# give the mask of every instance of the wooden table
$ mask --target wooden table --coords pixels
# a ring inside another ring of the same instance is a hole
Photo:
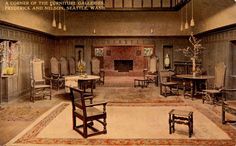
[[[185,87],[185,85],[187,81],[190,81],[191,93],[190,95],[185,93],[185,89],[184,92],[184,96],[189,95],[192,99],[193,101],[193,98],[196,94],[197,89],[197,85],[198,83],[202,83],[206,84],[206,80],[211,79],[212,79],[215,77],[213,76],[204,75],[200,76],[196,76],[184,74],[182,75],[176,75],[177,78],[179,78],[183,79],[184,89]],[[200,90],[202,90],[201,88]]]
[[[82,86],[84,82],[92,81],[90,82],[92,87],[92,84],[93,86],[95,81],[100,79],[100,77],[95,75],[72,75],[70,76],[64,76],[65,80],[65,87],[66,93],[69,93],[70,92],[68,87],[66,86],[69,86],[83,88]],[[91,91],[93,94],[93,89],[91,86]]]

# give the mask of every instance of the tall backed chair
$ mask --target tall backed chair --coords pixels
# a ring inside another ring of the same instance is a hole
[[[89,137],[90,136],[101,134],[105,134],[107,133],[106,124],[107,126],[106,119],[107,116],[106,111],[106,106],[107,102],[93,103],[92,102],[92,96],[84,96],[83,91],[77,88],[70,87],[70,94],[72,102],[72,113],[73,125],[73,129],[79,133],[85,138]],[[94,126],[94,121],[96,121],[99,123],[103,125],[103,130],[99,130],[98,128]],[[77,119],[79,119],[81,120],[83,124],[81,125],[76,125]],[[103,106],[103,110],[101,110],[98,108],[96,108],[100,106]],[[91,134],[89,130],[89,128],[91,130]],[[88,101],[87,103],[87,100],[90,100],[90,102]]]
[[[61,72],[60,69],[60,62],[56,59],[58,58],[52,57],[50,60],[51,76],[52,82],[52,86],[56,88],[57,88],[58,91],[60,87],[63,87],[64,83],[64,79],[62,77],[60,73]]]
[[[173,71],[169,71],[167,70],[165,71],[160,71],[160,94],[165,96],[166,98],[168,94],[169,95],[176,95],[180,94],[178,92],[178,83],[173,81],[172,82],[172,77],[175,73]]]
[[[158,58],[154,55],[150,56],[147,60],[148,62],[147,67],[148,68],[144,69],[143,73],[144,71],[144,79],[145,79],[150,83],[152,82],[156,84],[157,86],[158,84]]]
[[[69,68],[67,59],[65,57],[61,57],[60,60],[60,75],[63,76],[69,75]]]
[[[222,62],[218,64],[215,67],[215,72],[214,85],[212,89],[203,90],[204,94],[203,98],[202,99],[204,104],[205,100],[212,101],[213,104],[221,98],[223,101],[222,95],[223,97],[222,92],[224,89],[225,82],[226,68],[225,64]]]
[[[94,57],[93,57],[91,61],[91,71],[93,75],[97,75],[101,77],[100,78],[99,83],[100,83],[104,84],[105,80],[105,72],[101,69],[100,65],[101,67],[100,62],[100,60],[98,58]]]
[[[76,63],[74,58],[72,57],[71,56],[68,60],[69,68],[69,74],[72,75],[76,74]]]
[[[31,85],[30,100],[34,102],[36,97],[42,97],[49,96],[51,101],[51,81],[49,77],[48,79],[45,75],[44,61],[36,58],[34,58],[34,59],[30,61],[31,79]],[[46,84],[46,80],[48,80],[50,81],[50,85],[48,85]]]

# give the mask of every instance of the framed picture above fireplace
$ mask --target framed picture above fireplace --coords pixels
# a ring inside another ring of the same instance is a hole
[[[104,53],[103,48],[95,48],[95,56],[99,57],[103,56],[103,51]]]
[[[144,48],[144,56],[151,56],[153,53],[153,48]]]

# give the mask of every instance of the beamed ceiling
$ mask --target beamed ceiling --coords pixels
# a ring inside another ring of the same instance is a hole
[[[75,2],[76,4],[80,3],[81,8],[80,9],[72,10],[73,11],[177,11],[181,9],[183,7],[189,2],[192,0],[74,0],[69,2]],[[75,6],[74,5],[66,3],[68,1],[64,0],[55,0],[58,2],[66,9],[70,9]],[[99,3],[101,5],[97,6],[99,5],[95,5]]]

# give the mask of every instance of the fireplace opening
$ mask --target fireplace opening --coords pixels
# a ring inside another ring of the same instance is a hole
[[[119,71],[117,72],[130,72],[128,71],[133,70],[133,60],[114,60],[114,69],[117,70]]]

